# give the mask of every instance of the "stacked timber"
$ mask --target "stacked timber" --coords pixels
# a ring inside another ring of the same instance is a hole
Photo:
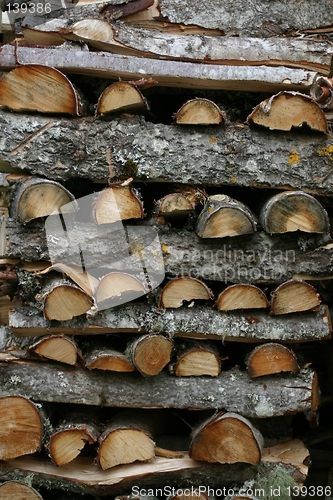
[[[173,0],[58,3],[15,4],[2,2],[3,41],[16,37],[15,43],[0,46],[0,163],[1,173],[0,282],[0,498],[86,499],[113,496],[119,499],[189,497],[235,499],[290,497],[305,483],[317,443],[331,440],[332,363],[331,324],[333,249],[331,230],[333,208],[332,81],[332,22],[326,2],[309,0],[306,7],[293,0],[286,7],[278,1],[213,5],[184,0],[180,10]],[[315,492],[330,496],[329,478],[324,477]]]

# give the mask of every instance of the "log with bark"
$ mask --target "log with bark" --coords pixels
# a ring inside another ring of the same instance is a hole
[[[206,284],[196,278],[186,277],[179,278],[176,278],[168,282],[162,289],[159,300],[159,308],[179,308],[186,302],[192,304],[197,300],[203,300],[208,301],[214,299],[213,293],[207,286]]]
[[[273,343],[258,345],[249,355],[246,362],[249,375],[253,378],[284,372],[296,373],[299,369],[298,363],[294,352],[281,344]]]
[[[215,103],[205,98],[196,98],[185,102],[177,112],[174,117],[174,122],[178,125],[223,125],[225,121],[225,115]]]
[[[0,439],[1,443],[0,454],[0,460],[9,460],[20,456],[32,454],[39,451],[42,445],[43,433],[43,421],[40,413],[37,407],[28,399],[22,396],[12,395],[4,395],[3,392],[0,401]],[[6,382],[15,384],[20,376],[13,374],[11,379]],[[4,392],[6,392],[6,383],[4,380]],[[21,392],[17,390],[16,394]]]
[[[193,431],[189,452],[189,456],[195,460],[205,461],[212,463],[249,463],[255,465],[260,463],[264,440],[260,432],[245,418],[233,412],[220,412],[202,423]]]
[[[154,377],[143,377],[138,373],[116,373],[97,370],[91,372],[82,368],[75,367],[65,371],[60,364],[35,362],[19,360],[12,362],[0,362],[1,395],[21,394],[36,401],[57,402],[109,407],[135,408],[224,409],[228,411],[235,412],[249,418],[262,418],[294,414],[318,409],[319,393],[317,376],[311,368],[302,369],[298,374],[282,374],[277,377],[270,376],[252,379],[248,374],[236,368],[223,372],[217,377],[181,377],[172,377],[169,373],[163,372]]]
[[[2,141],[0,147],[0,158],[15,167],[25,169],[34,174],[57,180],[78,177],[109,180],[111,164],[113,179],[134,177],[136,181],[162,181],[201,184],[220,186],[224,184],[249,187],[265,187],[302,189],[314,193],[331,195],[333,191],[333,178],[329,174],[327,166],[332,164],[331,140],[323,134],[305,135],[252,129],[234,124],[214,129],[199,128],[195,130],[196,142],[192,141],[194,129],[180,131],[177,127],[147,122],[140,117],[116,117],[111,128],[106,121],[87,118],[78,120],[52,119],[46,117],[22,115],[0,111],[0,121],[2,133]],[[41,155],[44,162],[35,162]],[[193,156],[201,160],[193,163]],[[155,141],[152,149],[151,137]],[[50,147],[45,149],[46,142]]]
[[[68,78],[58,70],[46,65],[23,65],[12,70],[1,79],[0,84],[0,106],[13,111],[24,112],[35,112],[51,114],[68,114],[74,116],[80,116],[85,113],[81,97],[79,95]]]
[[[173,343],[171,339],[159,334],[146,334],[129,342],[126,351],[126,355],[131,361],[133,365],[142,375],[151,377],[152,376],[157,376],[170,361],[173,349]]]
[[[169,372],[179,377],[200,376],[206,375],[208,376],[217,377],[221,371],[221,357],[215,345],[204,342],[201,343],[197,342],[187,343],[189,342],[177,346],[176,353],[176,361],[169,365]]]
[[[330,229],[330,225],[328,215],[326,211],[318,200],[309,194],[303,191],[286,191],[277,194],[269,198],[263,206],[260,213],[260,222],[265,231],[271,234],[301,231],[311,233],[328,233]]]
[[[33,353],[38,354],[38,356],[70,365],[76,365],[78,358],[81,358],[81,354],[75,341],[67,336],[61,335],[49,335],[39,339],[29,346],[28,350]]]
[[[83,346],[83,352],[84,366],[90,370],[96,369],[113,371],[118,372],[132,372],[136,370],[130,358],[127,353],[123,352],[116,347],[109,344],[103,343],[94,342]]]
[[[333,110],[333,79],[321,76],[318,76],[310,90],[310,94],[313,99],[325,110],[323,111],[329,111]]]
[[[241,309],[265,309],[269,307],[269,303],[265,294],[259,287],[251,284],[239,284],[235,285],[230,285],[220,293],[216,301],[216,306],[219,311],[231,311]]]
[[[197,235],[203,238],[220,238],[230,236],[237,236],[252,233],[256,230],[256,218],[249,208],[242,203],[225,195],[213,195],[208,198],[205,205],[198,218],[196,228]]]
[[[123,113],[140,114],[145,115],[149,109],[148,101],[143,96],[139,89],[134,85],[128,82],[122,81],[114,83],[106,88],[102,93],[98,101],[96,109],[96,114],[102,116],[113,113]]]
[[[290,233],[270,236],[262,232],[236,237],[225,238],[222,243],[217,239],[204,240],[196,236],[193,231],[173,229],[160,225],[157,229],[164,260],[165,272],[167,276],[172,278],[188,276],[207,281],[217,281],[226,283],[257,284],[280,283],[293,278],[304,279],[317,279],[331,277],[330,269],[333,264],[333,249],[329,235]],[[150,229],[142,227],[142,233],[136,234],[133,228],[127,226],[127,234],[131,236],[130,242],[125,238],[123,229],[117,232],[105,231],[105,227],[87,223],[76,223],[71,229],[71,240],[77,243],[84,254],[85,267],[95,269],[96,265],[108,269],[116,262],[119,269],[122,258],[130,252],[135,255],[138,243],[145,246],[151,241]],[[0,243],[7,258],[16,258],[28,261],[38,261],[50,258],[44,224],[36,221],[30,223],[28,228],[10,219],[4,219]],[[98,283],[96,279],[91,285],[91,275],[88,279],[82,269],[82,264],[73,249],[65,233],[55,235],[50,231],[51,236],[56,236],[55,245],[49,240],[51,247],[57,251],[57,256],[62,263],[66,262],[67,266],[56,264],[60,272],[64,272],[89,294]],[[123,270],[133,272],[136,266],[142,273],[142,262],[133,258],[123,261]],[[70,264],[73,260],[80,267]]]
[[[43,500],[42,496],[31,486],[22,482],[13,480],[11,481],[6,481],[0,485],[0,500]]]
[[[166,221],[171,223],[175,222],[176,223],[185,219],[189,214],[194,213],[194,209],[199,205],[204,203],[207,197],[207,195],[204,189],[188,185],[181,185],[176,186],[175,191],[168,194],[155,202],[155,206],[153,210],[153,215],[159,223],[164,224]]]
[[[78,50],[65,51],[60,48],[46,48],[20,47],[17,51],[18,57],[21,64],[48,64],[67,72],[112,79],[134,80],[142,78],[142,69],[144,68],[145,76],[159,82],[159,85],[186,88],[192,87],[204,89],[244,90],[245,83],[248,91],[268,92],[272,93],[282,90],[298,90],[309,91],[317,75],[317,71],[312,71],[282,66],[276,67],[259,66],[255,67],[247,66],[214,65],[205,62],[200,64],[180,61],[162,60],[105,53],[99,53],[84,51],[80,51],[80,57],[78,62]],[[6,46],[0,49],[0,69],[6,70],[14,68],[18,65],[15,55],[15,48],[11,46]]]
[[[321,302],[320,296],[312,285],[302,280],[291,280],[281,284],[274,290],[272,294],[270,314],[276,315],[283,314],[288,314],[303,311],[318,310]]]
[[[73,195],[58,182],[53,181],[36,177],[30,177],[17,184],[14,191],[11,196],[10,207],[10,216],[24,225],[34,219],[47,216],[53,213],[62,213],[61,206],[66,205],[74,210],[77,206]]]
[[[183,308],[161,311],[146,304],[134,303],[103,311],[91,319],[76,318],[70,321],[56,323],[44,319],[37,309],[24,306],[11,311],[9,318],[9,327],[16,336],[37,336],[51,334],[86,335],[123,332],[132,333],[148,332],[157,334],[160,332],[171,337],[223,340],[230,341],[257,342],[273,340],[284,342],[304,342],[312,340],[322,340],[330,338],[332,329],[328,306],[322,305],[318,312],[298,313],[291,315],[271,316],[267,313],[259,310],[246,314],[237,311],[229,314],[218,311],[202,306],[196,306],[192,308]]]
[[[304,126],[315,132],[327,133],[328,129],[326,117],[320,106],[309,96],[296,92],[283,91],[261,102],[252,112],[247,119],[248,123],[262,126],[271,130],[277,130],[288,131],[302,128]]]

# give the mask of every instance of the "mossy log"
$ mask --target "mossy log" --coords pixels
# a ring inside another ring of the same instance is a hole
[[[87,335],[122,332],[133,333],[163,333],[170,336],[201,339],[209,339],[233,341],[256,342],[274,340],[284,342],[302,342],[314,340],[330,339],[332,327],[327,305],[321,305],[319,312],[297,313],[291,315],[271,316],[266,312],[259,310],[252,310],[245,314],[239,311],[228,313],[224,313],[202,306],[197,306],[190,308],[169,309],[162,311],[142,303],[134,303],[103,311],[91,319],[75,318],[71,321],[57,322],[45,320],[36,309],[29,307],[18,308],[10,313],[9,327],[16,336],[34,336],[58,333],[73,335],[78,334]]]
[[[217,240],[205,241],[195,235],[194,231],[174,230],[160,226],[158,230],[163,255],[166,276],[170,278],[191,277],[206,281],[217,281],[226,283],[279,284],[292,278],[305,279],[318,279],[331,276],[333,271],[333,251],[329,235],[310,235],[303,233],[270,236],[262,232]],[[120,261],[131,249],[122,231],[112,233],[113,238],[104,228],[87,223],[79,223],[71,229],[72,241],[78,242],[83,253],[86,268],[111,267],[113,262]],[[5,248],[5,257],[18,258],[28,261],[37,261],[50,258],[47,247],[44,224],[31,221],[29,228],[20,225],[11,219],[5,219],[6,242],[2,242]],[[70,249],[68,240],[64,234],[57,236],[53,249],[57,249],[59,261],[81,265],[72,249]],[[135,261],[129,260],[130,269],[127,268],[129,262],[124,262],[122,271],[133,273]],[[138,233],[140,242],[145,244],[145,234],[149,237],[149,227],[146,233],[144,229]],[[133,251],[136,243],[135,231],[133,231]],[[145,258],[147,270],[149,265]],[[154,265],[152,260],[152,271]],[[143,271],[141,266],[139,272]]]
[[[165,371],[154,377],[143,377],[138,373],[119,373],[99,371],[89,371],[78,367],[65,370],[60,364],[20,361],[18,362],[0,362],[1,395],[20,394],[35,401],[58,402],[99,406],[130,408],[224,409],[235,412],[247,418],[263,418],[316,410],[319,403],[319,391],[316,373],[311,368],[304,369],[293,375],[282,374],[277,377],[264,377],[252,380],[246,372],[242,372],[236,367],[231,370],[223,372],[217,377],[173,377]]]

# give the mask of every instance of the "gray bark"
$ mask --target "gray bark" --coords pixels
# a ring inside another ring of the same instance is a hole
[[[152,77],[161,86],[190,88],[236,90],[277,92],[281,90],[298,90],[308,92],[316,78],[316,72],[293,68],[260,66],[256,67],[242,66],[214,66],[204,63],[200,64],[188,62],[140,58],[107,53],[100,53],[76,50],[50,49],[19,47],[18,52],[18,58],[21,64],[45,64],[50,65],[64,72],[89,75],[102,78],[131,80]],[[6,46],[0,49],[0,70],[8,70],[17,66],[14,47]]]
[[[161,312],[145,304],[134,303],[111,309],[100,312],[94,319],[86,320],[79,318],[64,322],[46,321],[34,308],[22,307],[14,310],[10,316],[10,328],[16,336],[31,336],[44,335],[48,333],[81,334],[86,335],[127,332],[131,333],[152,332],[160,332],[173,337],[181,337],[190,338],[253,342],[263,341],[300,342],[330,338],[331,332],[331,325],[327,306],[321,305],[319,312],[277,316],[273,317],[269,316],[267,312],[257,311],[250,311],[248,315],[243,312],[235,312],[227,314],[202,306],[196,306],[192,308],[183,308]]]
[[[284,375],[264,377],[252,380],[246,372],[241,372],[237,367],[229,371],[223,372],[216,378],[206,377],[173,377],[165,372],[150,378],[143,378],[139,373],[129,373],[125,374],[100,371],[90,372],[81,368],[73,368],[65,371],[59,363],[0,363],[1,396],[15,395],[19,394],[35,401],[57,402],[111,407],[134,408],[220,409],[235,412],[249,418],[264,418],[314,410],[315,403],[318,399],[318,392],[314,389],[316,374],[310,369],[305,369],[296,375]]]
[[[332,22],[331,8],[333,2],[322,0],[310,0],[303,4],[296,0],[252,0],[248,1],[240,0],[229,0],[225,2],[202,2],[198,0],[160,0],[159,5],[162,15],[168,18],[170,22],[175,23],[194,24],[213,29],[221,29],[228,35],[269,37],[292,32],[331,26]]]
[[[137,181],[161,181],[221,186],[225,185],[266,188],[301,189],[311,193],[332,195],[333,189],[331,139],[323,134],[304,134],[296,132],[267,131],[230,124],[226,127],[179,127],[146,122],[142,117],[118,117],[109,122],[92,118],[75,119],[75,120],[23,115],[0,111],[0,124],[2,135],[0,142],[0,158],[15,167],[25,169],[34,174],[57,180],[77,177],[108,180],[111,166],[114,179],[132,177]]]

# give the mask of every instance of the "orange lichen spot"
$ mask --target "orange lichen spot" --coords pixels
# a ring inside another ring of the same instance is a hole
[[[301,162],[299,154],[297,150],[293,149],[292,151],[291,149],[291,153],[288,159],[288,164],[291,165],[295,164],[300,165]]]

